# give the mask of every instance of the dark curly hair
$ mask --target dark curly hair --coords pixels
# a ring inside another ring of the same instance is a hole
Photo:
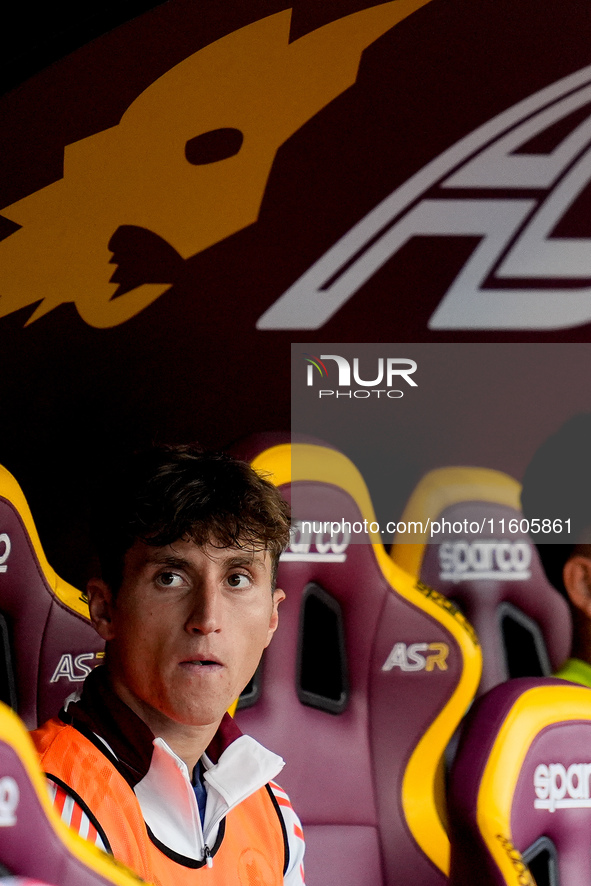
[[[269,551],[272,561],[272,584],[274,588],[279,557],[289,541],[290,521],[289,507],[275,486],[246,463],[219,452],[206,451],[195,445],[159,445],[136,453],[108,478],[103,486],[93,519],[93,534],[102,577],[115,593],[122,583],[125,554],[138,539],[151,546],[162,547],[181,539],[190,539],[200,546],[210,543],[219,548],[236,547]]]

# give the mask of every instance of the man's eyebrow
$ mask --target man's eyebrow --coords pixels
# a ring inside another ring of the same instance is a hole
[[[226,567],[231,568],[241,566],[249,566],[264,567],[264,557],[256,553],[255,554],[249,553],[250,554],[238,555],[230,555],[222,560],[223,563]]]
[[[166,555],[157,551],[152,551],[146,555],[145,563],[148,565],[154,564],[159,565],[165,565],[181,569],[185,569],[190,566],[190,562],[186,559],[181,557],[170,555]]]
[[[219,558],[219,562],[225,568],[232,568],[248,566],[253,566],[257,568],[263,568],[265,564],[264,551],[258,552],[259,551],[240,554],[233,553]],[[160,550],[156,549],[148,552],[144,562],[147,565],[161,565],[168,566],[180,569],[190,569],[193,565],[191,561],[183,557],[167,554]]]

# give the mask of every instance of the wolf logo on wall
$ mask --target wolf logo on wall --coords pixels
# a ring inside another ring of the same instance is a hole
[[[0,243],[0,317],[40,301],[28,322],[36,320],[64,302],[73,302],[83,320],[101,329],[125,322],[158,298],[181,275],[184,260],[256,221],[277,149],[309,119],[355,82],[362,51],[385,32],[429,0],[395,0],[339,19],[289,43],[291,10],[285,10],[237,30],[193,54],[160,77],[129,106],[118,125],[65,147],[63,178],[3,209],[1,214],[22,227]],[[140,272],[134,256],[142,256]]]

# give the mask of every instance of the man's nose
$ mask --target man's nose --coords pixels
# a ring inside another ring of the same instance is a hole
[[[222,609],[222,596],[215,582],[205,581],[193,592],[192,603],[185,627],[189,633],[196,633],[207,634],[219,631],[221,627]]]

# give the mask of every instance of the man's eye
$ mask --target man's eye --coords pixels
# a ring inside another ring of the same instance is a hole
[[[233,573],[228,578],[228,582],[230,586],[236,588],[245,587],[249,586],[250,582],[250,576],[240,573]]]
[[[172,572],[163,572],[158,575],[157,579],[157,583],[163,586],[168,588],[173,587],[179,587],[182,583],[182,577],[176,573]]]

